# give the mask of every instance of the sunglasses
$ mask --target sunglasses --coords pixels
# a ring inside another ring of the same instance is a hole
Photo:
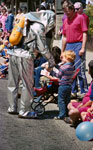
[[[74,9],[78,11],[80,9],[81,8],[76,8]]]

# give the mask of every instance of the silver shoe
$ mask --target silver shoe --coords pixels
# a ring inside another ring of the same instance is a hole
[[[17,110],[15,110],[9,107],[7,113],[14,115],[18,115],[18,114]]]

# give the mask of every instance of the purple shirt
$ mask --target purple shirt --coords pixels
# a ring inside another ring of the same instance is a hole
[[[66,63],[60,66],[59,71],[58,73],[53,73],[54,75],[55,76],[60,79],[59,84],[60,85],[71,85],[73,81],[72,78],[74,72],[74,68],[73,63],[67,62],[69,63]]]
[[[67,17],[65,13],[64,14],[62,18],[62,25],[64,22],[64,21]],[[63,27],[63,25],[60,27],[60,31],[62,31]]]

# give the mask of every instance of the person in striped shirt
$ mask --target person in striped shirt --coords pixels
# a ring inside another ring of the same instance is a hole
[[[71,50],[67,51],[64,51],[63,53],[62,64],[59,68],[59,72],[57,73],[56,73],[53,71],[51,71],[51,72],[53,76],[54,77],[50,76],[46,76],[49,77],[51,80],[56,77],[58,78],[59,85],[58,92],[58,100],[59,114],[56,118],[55,116],[54,119],[61,119],[65,121],[65,120],[68,115],[68,113],[67,106],[70,101],[71,89],[73,80],[72,79],[74,72],[74,66],[73,64],[76,56],[74,52]]]

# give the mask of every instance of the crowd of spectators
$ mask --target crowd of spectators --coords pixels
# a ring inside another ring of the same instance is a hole
[[[6,73],[8,73],[7,68],[8,70],[8,67],[9,55],[7,55],[7,51],[10,46],[9,41],[9,37],[15,24],[18,22],[21,17],[26,11],[25,8],[23,11],[20,7],[18,10],[18,11],[17,15],[13,16],[15,15],[13,14],[11,9],[8,9],[6,5],[5,5],[3,1],[0,6],[0,78],[2,78],[6,76]]]
[[[9,46],[9,36],[13,28],[14,15],[13,15],[11,10],[10,9],[8,10],[6,5],[5,5],[3,1],[0,6],[0,78],[6,77],[5,76],[7,72],[8,67],[9,55],[7,55],[7,51]]]

